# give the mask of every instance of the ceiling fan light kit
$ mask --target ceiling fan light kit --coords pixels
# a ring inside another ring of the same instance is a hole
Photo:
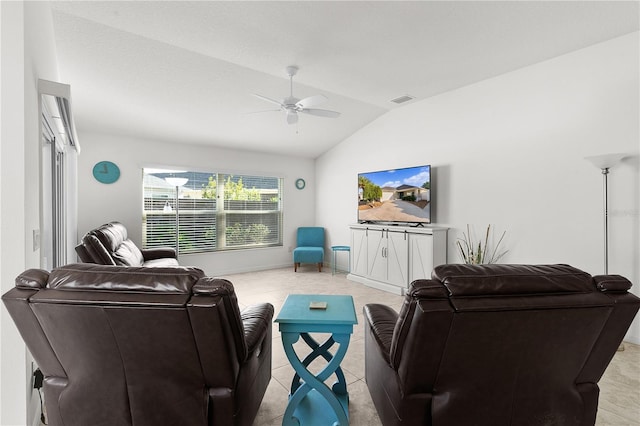
[[[254,94],[255,97],[279,106],[279,110],[285,113],[286,122],[289,124],[294,124],[298,122],[298,112],[321,117],[336,118],[340,116],[339,112],[323,109],[309,108],[328,101],[327,97],[321,94],[299,99],[293,96],[293,78],[297,73],[299,67],[291,65],[286,67],[286,73],[290,80],[290,93],[288,97],[284,98],[281,102],[271,98],[257,94]]]

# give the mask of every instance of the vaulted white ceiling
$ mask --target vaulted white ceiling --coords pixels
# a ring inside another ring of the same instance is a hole
[[[587,1],[250,1],[57,1],[52,3],[54,26],[61,81],[71,85],[76,124],[80,133],[90,131],[181,143],[194,143],[315,158],[392,108],[402,108],[389,100],[406,94],[423,99],[639,30],[639,1]],[[289,82],[285,72],[286,65],[297,65],[300,69],[292,88],[297,98],[323,93],[330,100],[318,107],[342,112],[338,119],[301,115],[298,125],[287,125],[282,112],[253,113],[273,106],[251,95],[255,93],[280,100],[289,95]]]

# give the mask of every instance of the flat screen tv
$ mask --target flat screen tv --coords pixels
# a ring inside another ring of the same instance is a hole
[[[413,167],[378,171],[358,174],[358,221],[362,223],[369,222],[409,223],[416,224],[432,224],[431,211],[431,165]]]

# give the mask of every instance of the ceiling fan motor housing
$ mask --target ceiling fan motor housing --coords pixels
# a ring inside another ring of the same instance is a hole
[[[300,99],[291,96],[284,99],[283,99],[282,103],[286,109],[290,109],[298,110],[298,106],[296,105],[297,103]]]

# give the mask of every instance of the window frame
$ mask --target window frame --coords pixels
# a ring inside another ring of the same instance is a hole
[[[283,247],[283,204],[284,178],[276,174],[218,171],[189,168],[190,171],[178,170],[174,167],[142,167],[142,248],[173,247],[181,254],[199,254],[226,251],[279,247]],[[178,188],[178,196],[176,205],[176,189],[163,179],[170,175],[176,177],[186,177],[190,180],[183,186]],[[204,188],[212,189],[207,179],[207,186],[203,184],[205,176],[214,179],[214,197],[202,198]],[[227,186],[230,181],[235,193],[230,195]],[[151,184],[149,176],[153,176],[155,181]],[[160,211],[159,201],[165,206]],[[249,183],[243,187],[242,179]]]

